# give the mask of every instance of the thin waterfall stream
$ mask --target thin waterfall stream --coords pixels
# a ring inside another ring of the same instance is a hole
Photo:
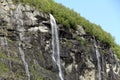
[[[21,12],[22,7],[21,4],[19,4],[14,14],[14,17],[17,22],[16,21],[18,34],[19,36],[18,47],[21,58],[25,68],[26,76],[27,79],[25,80],[30,80],[30,74],[28,66],[28,64],[25,59],[25,54],[23,48],[23,43],[22,43],[24,39],[24,32],[25,30],[23,26],[23,21],[22,17],[23,19],[22,10]]]
[[[64,80],[62,71],[60,63],[60,54],[59,41],[58,31],[58,27],[56,23],[55,19],[50,13],[50,21],[52,29],[52,48],[53,54],[52,55],[53,61],[57,64],[59,71],[59,76],[61,80]]]
[[[28,64],[25,59],[25,56],[23,48],[22,43],[21,41],[17,42],[19,43],[19,48],[18,46],[21,57],[22,60],[24,65],[27,78],[27,80],[30,80],[30,75],[28,67]],[[24,39],[21,37],[23,37],[22,33],[19,33],[20,40]]]
[[[98,80],[101,80],[101,68],[100,59],[100,55],[97,44],[95,38],[94,40],[94,44],[96,53],[97,63],[98,74],[97,75]]]

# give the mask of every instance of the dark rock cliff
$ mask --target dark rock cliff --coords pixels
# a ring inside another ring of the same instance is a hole
[[[51,44],[52,37],[51,32],[50,19],[49,15],[38,11],[28,5],[21,5],[23,4],[14,5],[11,0],[1,0],[0,3],[0,80],[26,80],[27,77],[26,72],[24,65],[25,62],[21,59],[20,48],[24,53],[24,58],[28,66],[30,76],[30,80],[60,80],[58,75],[58,71],[59,71],[57,66],[52,59],[51,55],[52,53],[52,42]],[[100,70],[101,80],[120,80],[120,61],[116,56],[109,46],[106,44],[102,43],[94,38],[94,36],[86,34],[84,30],[81,26],[78,25],[79,29],[76,31],[72,30],[68,31],[63,28],[62,24],[58,24],[59,29],[60,49],[60,53],[61,65],[64,77],[64,80],[99,80],[98,71],[99,71],[98,66],[98,61],[96,53],[96,47],[97,45],[97,49],[100,53],[99,62],[101,68]],[[96,41],[96,46],[94,45],[95,43]]]

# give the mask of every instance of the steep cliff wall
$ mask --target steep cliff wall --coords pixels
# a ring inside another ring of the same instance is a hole
[[[38,11],[33,7],[28,6],[30,5],[25,5],[19,4],[17,5],[13,4],[11,0],[1,0],[0,3],[0,80],[27,80],[25,79],[29,80],[60,80],[58,73],[58,71],[59,71],[57,66],[52,59],[52,37],[51,30],[50,19],[49,15]],[[94,36],[86,34],[83,28],[79,25],[78,26],[79,29],[76,31],[71,29],[70,31],[65,30],[61,24],[58,24],[59,29],[60,49],[60,54],[61,64],[64,80],[120,80],[120,61],[116,56],[109,46],[106,45],[108,44],[104,44],[94,38]]]

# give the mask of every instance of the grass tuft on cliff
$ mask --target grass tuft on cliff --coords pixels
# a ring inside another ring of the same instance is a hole
[[[55,0],[12,0],[16,3],[20,2],[31,5],[32,6],[33,6],[40,11],[47,13],[49,13],[53,14],[57,21],[57,22],[61,23],[64,27],[64,28],[70,30],[68,29],[72,29],[77,30],[77,25],[81,25],[85,30],[87,34],[93,35],[99,40],[104,43],[108,44],[111,48],[112,46],[112,48],[118,56],[120,59],[120,46],[118,45],[114,42],[114,38],[111,35],[111,34],[103,30],[100,25],[95,25],[97,24],[92,23],[88,20],[87,20],[79,14],[73,10],[70,9],[66,7],[61,4],[59,4],[55,2],[53,1]]]

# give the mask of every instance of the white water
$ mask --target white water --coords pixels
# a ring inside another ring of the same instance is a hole
[[[25,58],[24,51],[23,51],[21,42],[19,42],[19,50],[21,57],[22,60],[24,65],[26,74],[27,76],[27,80],[30,80],[30,76],[28,66],[27,61],[26,63]]]
[[[95,38],[94,40],[94,44],[96,51],[97,62],[98,74],[97,76],[98,80],[101,80],[101,70],[100,59],[100,55],[97,44]]]
[[[59,43],[58,30],[57,31],[58,27],[54,18],[50,13],[50,21],[52,29],[52,46],[53,52],[52,57],[54,61],[57,65],[59,69],[59,76],[61,80],[65,80],[63,78],[63,76],[60,63],[60,49],[59,51],[60,47],[59,49]]]
[[[27,80],[30,80],[30,73],[28,68],[28,64],[25,59],[25,53],[24,53],[22,41],[24,40],[24,36],[23,38],[24,34],[24,30],[23,23],[23,18],[22,20],[23,17],[21,9],[22,11],[22,6],[23,5],[19,4],[14,14],[14,17],[16,21],[17,26],[17,30],[19,34],[19,43],[18,41],[19,46],[19,50],[21,57],[22,60],[24,65],[26,74]]]

